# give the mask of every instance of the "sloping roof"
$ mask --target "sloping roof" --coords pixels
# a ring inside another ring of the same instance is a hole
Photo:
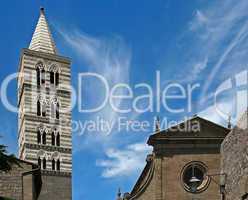
[[[147,159],[147,163],[141,174],[132,190],[129,198],[127,199],[131,200],[135,199],[143,193],[149,185],[151,181],[154,174],[154,163],[153,156],[147,156],[151,158],[148,161]]]
[[[211,139],[219,138],[224,139],[226,136],[230,131],[231,130],[220,125],[205,119],[198,116],[194,116],[194,117],[176,125],[169,128],[165,130],[163,130],[154,134],[149,137],[148,144],[151,145],[156,141],[169,139],[167,140],[178,140],[197,139],[195,140],[204,139]]]
[[[45,15],[44,10],[44,8],[41,8],[40,12],[40,16],[34,32],[29,48],[31,50],[43,52],[52,54],[56,54],[57,51],[56,50],[55,44],[50,31]]]

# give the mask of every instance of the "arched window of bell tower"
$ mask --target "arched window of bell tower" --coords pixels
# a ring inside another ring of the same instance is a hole
[[[39,156],[38,161],[38,165],[41,169],[41,158]]]
[[[51,142],[52,146],[55,146],[55,131],[52,131],[51,138]]]
[[[42,163],[42,169],[44,169],[45,171],[46,167],[46,158],[44,156]]]
[[[41,116],[41,103],[39,99],[37,101],[37,116]]]
[[[47,135],[45,130],[42,135],[42,144],[45,145],[46,145],[46,137]]]
[[[38,62],[36,65],[36,79],[37,87],[39,87],[44,84],[45,84],[45,68],[43,63],[42,62]]]
[[[55,164],[56,164],[54,159],[52,159],[52,170],[55,170]]]
[[[38,128],[37,133],[37,143],[40,144],[41,142],[41,132]]]
[[[56,141],[56,146],[58,146],[59,148],[60,144],[60,136],[59,132],[57,132]]]
[[[60,171],[60,160],[58,158],[57,163],[57,171]]]

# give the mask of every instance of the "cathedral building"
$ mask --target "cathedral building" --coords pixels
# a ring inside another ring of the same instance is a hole
[[[153,148],[152,154],[147,156],[147,163],[145,167],[133,188],[131,193],[125,193],[122,198],[119,192],[117,199],[132,200],[204,200],[208,199],[215,200],[219,200],[223,199],[223,191],[219,190],[221,189],[220,183],[222,178],[220,173],[221,169],[221,144],[229,132],[231,130],[197,116],[194,117],[186,121],[166,130],[160,130],[158,126],[155,133],[149,137],[148,142]]]
[[[46,19],[44,9],[41,7],[39,18],[29,47],[22,50],[19,66],[18,87],[18,125],[19,165],[14,165],[10,172],[0,172],[0,200],[4,197],[19,200],[72,200],[72,153],[71,112],[71,59],[59,55]],[[240,119],[235,127],[231,129],[222,126],[197,116],[164,130],[160,130],[159,122],[157,122],[155,133],[150,136],[147,143],[154,148],[151,154],[147,156],[146,165],[130,193],[122,194],[118,191],[117,200],[244,200],[248,200],[248,153],[247,149],[248,139],[248,110]]]
[[[71,185],[72,165],[72,152],[71,129],[71,107],[70,109],[71,95],[70,89],[71,83],[71,76],[70,59],[59,55],[48,25],[43,8],[41,7],[39,19],[34,32],[29,48],[23,49],[21,55],[19,67],[18,88],[18,108],[19,106],[18,126],[19,159],[39,165],[41,169],[42,187],[39,199],[44,200],[57,199],[70,200],[72,197]]]

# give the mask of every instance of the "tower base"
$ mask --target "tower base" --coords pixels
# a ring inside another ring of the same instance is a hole
[[[70,173],[58,172],[43,171],[42,174],[42,187],[40,195],[38,199],[39,200],[71,200],[72,198],[71,178],[71,174]]]

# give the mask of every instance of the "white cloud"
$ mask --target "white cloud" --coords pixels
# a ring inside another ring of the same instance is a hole
[[[76,29],[64,29],[56,27],[57,29],[62,36],[67,45],[75,54],[79,64],[83,66],[86,65],[88,69],[79,68],[82,66],[72,66],[77,68],[76,70],[76,74],[87,71],[94,72],[99,74],[106,78],[110,87],[118,83],[125,83],[129,84],[131,59],[132,55],[131,50],[120,36],[102,37],[94,37]],[[137,170],[143,166],[145,154],[147,151],[142,152],[139,145],[131,146],[133,145],[128,146],[126,150],[122,151],[111,148],[122,145],[120,138],[122,135],[118,134],[117,121],[120,114],[116,112],[107,104],[101,111],[85,115],[81,113],[77,113],[76,117],[73,119],[84,123],[84,120],[92,120],[96,122],[97,117],[98,117],[112,124],[113,122],[113,127],[112,132],[105,131],[93,132],[82,132],[81,129],[77,132],[73,132],[73,137],[74,153],[77,153],[81,151],[92,151],[96,154],[101,155],[104,151],[111,160],[97,161],[102,166],[106,166],[104,169],[103,176],[115,176],[116,173],[125,174]],[[84,88],[85,97],[84,101],[89,101],[95,104],[101,97],[105,95],[97,83],[93,83]],[[134,120],[138,117],[138,113],[131,112],[126,116],[130,120]],[[116,99],[114,103],[117,106],[122,103],[120,100]],[[125,168],[126,163],[132,164],[132,167]],[[129,156],[129,161],[123,161]],[[121,91],[122,95],[126,91]]]
[[[104,168],[102,174],[103,178],[110,178],[124,176],[129,176],[133,174],[135,174],[144,168],[146,155],[151,151],[151,148],[149,147],[144,143],[135,143],[137,144],[132,144],[127,146],[126,148],[122,150],[114,149],[107,149],[106,153],[107,159],[103,160],[98,160],[97,162],[97,166],[102,167]]]
[[[204,110],[216,121],[220,121],[219,117],[215,113],[214,109],[210,108],[213,101],[214,91],[223,80],[230,78],[244,70],[247,70],[248,60],[247,54],[248,42],[248,15],[247,11],[248,7],[248,1],[244,0],[237,1],[233,0],[228,0],[224,1],[215,1],[207,3],[204,7],[196,9],[195,13],[192,19],[188,24],[189,26],[183,34],[179,41],[182,46],[180,50],[188,49],[184,53],[174,73],[174,80],[178,80],[183,83],[189,83],[196,82],[200,84],[200,92],[196,98],[196,112]],[[183,61],[183,71],[181,67]],[[224,102],[223,106],[228,104]]]
[[[193,73],[197,75],[203,70],[207,67],[208,59],[209,58],[205,58],[204,60],[198,63],[197,62],[193,68]]]
[[[219,124],[221,124],[224,126],[226,126],[229,119],[227,118],[231,117],[231,123],[235,125],[239,119],[243,114],[246,110],[248,106],[248,91],[244,89],[242,90],[237,89],[236,88],[235,93],[227,93],[224,98],[221,98],[212,104],[208,106],[200,112],[199,111],[199,116]],[[233,89],[235,88],[231,88],[229,89]],[[247,81],[246,84],[247,86]]]
[[[208,75],[208,80],[204,86],[202,92],[204,96],[207,91],[207,90],[213,81],[214,78],[216,78],[217,74],[218,71],[234,48],[244,40],[248,35],[248,23],[245,23],[241,28],[240,30],[231,42],[227,47],[223,53],[220,57],[218,61],[214,67],[213,68],[209,76]],[[235,63],[231,63],[233,64],[234,67],[235,65]],[[247,63],[244,63],[244,65],[247,65]]]
[[[194,31],[198,29],[203,26],[207,25],[208,21],[208,19],[206,15],[204,15],[202,11],[198,10],[197,9],[194,20],[190,23],[190,30]]]
[[[223,124],[221,125],[226,126],[228,121],[228,115],[231,115],[231,111],[230,110],[232,106],[231,107],[231,103],[228,102],[224,103],[223,102],[218,105],[218,107],[224,112],[223,114],[216,109],[215,105],[211,105],[199,113],[199,116],[209,120],[218,124]]]
[[[186,65],[186,67],[184,69],[176,72],[175,73],[174,77],[175,81],[183,84],[186,83],[190,83],[194,82],[198,80],[203,76],[205,75],[204,72],[204,70],[208,68],[208,62],[209,60],[207,56],[206,57],[196,58],[194,58],[184,65]],[[165,85],[171,82],[171,80],[167,80],[163,82],[163,85]]]
[[[201,76],[203,71],[207,68],[208,64],[208,57],[205,57],[204,59],[197,62],[193,64],[190,75],[185,78],[184,81],[187,82],[191,82],[195,80]]]
[[[89,68],[90,72],[94,72],[99,74],[104,77],[107,81],[110,88],[114,85],[118,83],[129,83],[131,56],[131,51],[128,47],[123,39],[119,36],[114,36],[110,38],[98,37],[94,37],[84,33],[76,29],[68,31],[64,29],[59,28],[58,30],[63,37],[66,42],[71,48],[78,56],[82,64],[86,63]],[[83,88],[85,94],[87,95],[84,101],[91,102],[96,105],[99,105],[105,97],[105,90],[100,86],[98,82],[90,82],[92,83]],[[88,119],[90,118],[94,120],[99,117],[109,122],[113,122],[115,124],[119,113],[115,112],[108,103],[101,111],[88,115]],[[121,99],[114,99],[114,104],[117,108],[121,103]],[[124,94],[125,90],[119,91],[122,93],[118,95]],[[102,134],[106,135],[110,134],[109,132],[105,132]],[[130,113],[130,117],[132,118],[132,113]]]

